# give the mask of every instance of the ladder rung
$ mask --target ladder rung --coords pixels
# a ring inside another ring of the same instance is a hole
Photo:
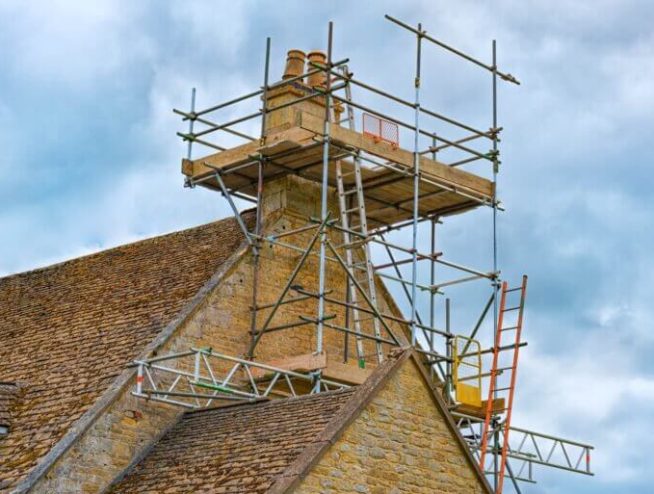
[[[347,209],[343,212],[348,213],[355,212],[359,210],[361,208],[357,207],[352,208],[348,209]]]
[[[519,306],[515,306],[517,307],[512,307],[507,309],[503,309],[503,312],[514,311],[514,310],[518,310],[522,307]]]
[[[513,292],[517,291],[522,290],[522,286],[514,288],[510,289],[508,289],[504,292],[507,293]]]
[[[495,371],[498,372],[502,372],[508,370],[512,370],[515,368],[512,366],[510,366],[508,367],[499,368]]]
[[[345,192],[341,195],[346,195],[344,196],[351,195],[357,193],[357,189],[350,189],[352,190],[343,191]]]
[[[511,390],[512,388],[510,385],[509,387],[493,389],[495,390],[492,391],[497,392]]]
[[[505,331],[514,330],[519,328],[519,326],[511,326],[513,327],[501,328],[500,331]]]

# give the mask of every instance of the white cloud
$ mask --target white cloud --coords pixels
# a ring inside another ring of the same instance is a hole
[[[242,49],[248,32],[247,12],[257,5],[251,1],[229,2],[208,2],[192,0],[181,2],[168,2],[171,17],[182,36],[187,36],[192,43],[193,50],[211,54],[214,58],[213,62],[216,66],[227,61],[246,65],[247,60],[243,58],[244,53]]]
[[[92,89],[91,85],[105,78],[110,78],[129,61],[146,57],[152,48],[139,25],[143,20],[143,5],[136,2],[104,0],[89,2],[76,2],[68,0],[57,0],[46,3],[36,2],[6,2],[0,8],[3,12],[3,26],[12,42],[11,50],[6,51],[6,60],[15,74],[45,83],[87,89]]]
[[[643,452],[654,447],[654,438],[637,433],[648,429],[648,415],[654,413],[654,376],[640,373],[629,357],[635,341],[625,343],[612,327],[577,340],[577,345],[558,350],[556,354],[541,352],[538,343],[539,338],[532,338],[532,345],[525,350],[520,369],[519,392],[513,423],[518,426],[589,443],[595,446],[592,463],[600,483],[611,484],[618,482],[640,480],[648,461]],[[639,437],[637,444],[632,440]]]
[[[327,19],[335,19],[337,55],[352,57],[350,67],[360,78],[411,99],[413,75],[413,37],[382,19],[385,11],[411,23],[422,21],[431,34],[488,61],[490,38],[498,38],[501,66],[523,80],[523,87],[500,87],[500,122],[506,127],[501,190],[509,210],[500,219],[502,270],[515,280],[523,269],[531,274],[535,289],[530,303],[526,335],[532,344],[522,354],[516,424],[591,442],[598,446],[594,462],[599,475],[597,491],[614,492],[618,483],[648,475],[647,455],[654,445],[646,433],[654,416],[653,385],[647,357],[653,342],[651,297],[654,268],[649,251],[652,204],[641,188],[649,182],[647,145],[654,107],[652,52],[654,48],[645,3],[608,1],[595,2],[503,1],[492,4],[464,1],[455,7],[428,2],[361,2],[356,17],[346,13],[347,2],[333,4],[225,2],[144,2],[110,1],[84,2],[58,0],[53,2],[0,2],[0,48],[8,76],[28,91],[44,91],[54,85],[69,92],[84,91],[101,104],[112,105],[112,98],[97,88],[120,79],[123,87],[140,86],[138,108],[121,122],[125,134],[138,143],[132,156],[101,184],[84,184],[55,197],[45,197],[0,211],[0,230],[4,232],[0,271],[13,272],[195,224],[230,214],[222,198],[208,191],[183,189],[178,163],[186,148],[173,134],[185,125],[171,112],[172,107],[187,108],[190,87],[197,87],[200,107],[230,98],[260,85],[263,42],[268,34],[273,37],[272,79],[278,77],[285,49],[295,47],[309,49],[324,46]],[[425,66],[425,101],[434,110],[488,126],[488,74],[455,63],[449,55],[429,46]],[[488,265],[487,224],[461,217],[440,228],[439,244],[447,247],[444,257],[461,262]],[[3,93],[0,103],[0,144],[4,150],[0,173],[5,187],[30,166],[21,156],[29,140],[13,131],[18,111]],[[453,301],[463,320],[477,318],[463,302]],[[224,121],[236,115],[229,110],[215,117]],[[538,292],[537,283],[553,284]]]
[[[654,46],[654,35],[650,34],[637,38],[630,46],[617,48],[605,58],[600,61],[602,74],[607,78],[613,79],[616,84],[616,92],[608,95],[607,100],[616,117],[645,119],[651,121],[654,108],[654,88],[651,82],[654,78],[654,60],[652,56],[652,50]]]

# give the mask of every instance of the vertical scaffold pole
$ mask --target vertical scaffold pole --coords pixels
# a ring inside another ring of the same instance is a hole
[[[421,65],[422,25],[418,24],[416,59],[415,92],[415,113],[414,154],[414,175],[413,208],[412,243],[412,286],[411,309],[411,341],[412,345],[416,345],[417,331],[416,320],[417,288],[417,239],[419,208],[420,155],[419,152],[419,140],[420,130],[419,126],[420,106],[420,87]]]
[[[492,210],[493,218],[492,224],[493,228],[493,272],[497,275],[498,264],[497,243],[497,176],[499,170],[497,132],[497,71],[496,48],[496,40],[492,40],[492,123],[493,129],[492,133],[493,137],[492,141],[493,151],[493,206]],[[493,436],[493,468],[494,486],[495,492],[497,492],[499,481],[498,463],[499,441],[499,435],[498,431],[494,431]],[[494,300],[494,318],[493,341],[496,341],[498,329],[498,302],[497,291],[499,287],[497,276],[492,282],[495,295]],[[494,395],[493,399],[497,398],[497,390]]]
[[[264,74],[264,82],[262,92],[262,109],[261,132],[261,144],[263,145],[265,142],[266,133],[267,115],[267,96],[269,80],[269,68],[270,60],[271,42],[271,38],[267,36],[266,43],[265,61]]]
[[[436,259],[433,257],[436,251],[436,225],[438,221],[438,217],[431,217],[431,246],[430,253],[432,257],[430,261],[430,286],[434,286],[436,283]],[[435,327],[435,314],[436,292],[432,290],[430,293],[430,320],[429,324],[431,329]],[[432,150],[431,154],[432,160],[436,161],[437,157],[437,138],[434,134],[432,137]],[[431,352],[435,352],[434,343],[435,334],[430,331],[429,348]],[[430,372],[435,372],[433,365],[430,368]],[[448,376],[445,373],[446,381]]]
[[[330,20],[328,27],[327,66],[325,72],[326,76],[325,101],[325,111],[323,139],[323,160],[321,200],[321,220],[323,223],[327,220],[328,212],[328,206],[327,202],[328,194],[330,130],[331,98],[331,76],[333,24]],[[321,232],[320,241],[319,272],[319,284],[318,319],[316,339],[316,353],[323,353],[323,337],[325,306],[326,259],[326,251],[327,233],[324,227]]]
[[[431,238],[430,253],[432,257],[430,261],[430,286],[434,286],[436,277],[435,275],[436,259],[433,257],[436,251],[436,224],[438,221],[438,217],[431,217]],[[430,327],[435,328],[435,307],[436,291],[430,291]],[[437,155],[436,147],[437,145],[437,140],[436,136],[432,136],[432,150],[431,154],[432,160],[436,161]],[[430,332],[429,348],[431,352],[434,352],[434,333]]]
[[[436,272],[435,267],[436,264],[434,256],[436,247],[436,225],[437,219],[435,217],[431,219],[431,235],[430,253],[432,257],[430,261],[430,286],[435,286],[435,276]],[[430,328],[435,328],[435,303],[436,291],[430,291],[430,313],[429,324]],[[434,352],[434,332],[429,332],[428,342],[430,351]]]
[[[191,99],[190,112],[193,118],[189,118],[189,128],[188,132],[189,136],[193,135],[195,117],[196,97],[196,88],[192,88],[191,95]],[[192,146],[193,140],[189,138],[188,142],[187,153],[187,159],[190,160],[192,156]]]
[[[452,378],[452,344],[451,321],[451,303],[450,298],[446,298],[445,303],[445,315],[446,319],[445,324],[447,336],[446,341],[446,353],[447,359],[446,368],[445,397],[448,403],[450,403],[453,391]]]
[[[252,351],[249,355],[249,359],[253,359],[254,345],[252,345],[256,337],[258,288],[259,282],[260,246],[260,239],[262,224],[262,205],[263,183],[263,156],[259,154],[258,171],[255,234],[256,238],[253,250],[253,287],[252,306],[251,329],[251,343],[250,347]],[[262,96],[262,108],[261,131],[260,141],[261,145],[265,144],[266,132],[267,110],[267,94],[269,79],[269,70],[271,43],[271,38],[267,36],[266,45],[264,73],[264,80]]]

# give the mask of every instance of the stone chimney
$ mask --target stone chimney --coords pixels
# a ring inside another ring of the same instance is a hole
[[[327,74],[319,72],[309,76],[295,80],[285,85],[274,87],[267,93],[267,106],[269,110],[282,105],[289,105],[269,113],[266,122],[266,135],[290,128],[295,125],[296,116],[297,112],[306,112],[324,119],[325,111],[325,97],[321,95],[300,101],[296,104],[292,104],[293,100],[302,99],[313,91],[313,88],[325,88]],[[282,80],[288,80],[315,69],[309,62],[325,67],[328,59],[323,51],[313,50],[306,55],[304,51],[296,49],[290,49],[287,54]],[[339,123],[343,112],[343,105],[338,101],[332,100],[333,113],[330,120]]]

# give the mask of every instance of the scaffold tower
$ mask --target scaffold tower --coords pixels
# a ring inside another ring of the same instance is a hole
[[[509,288],[498,267],[497,217],[502,208],[497,194],[500,165],[497,83],[520,84],[516,77],[497,68],[496,42],[492,42],[492,62],[485,63],[433,37],[421,25],[411,26],[388,15],[386,19],[415,38],[414,99],[407,100],[355,78],[347,58],[337,59],[333,52],[333,23],[329,23],[325,51],[289,50],[283,77],[279,82],[270,82],[271,39],[266,40],[263,85],[252,92],[198,111],[194,89],[189,110],[174,109],[188,128],[178,134],[189,146],[181,167],[188,187],[205,187],[223,194],[239,223],[253,256],[253,285],[249,350],[246,356],[230,356],[199,347],[134,363],[139,367],[135,395],[192,408],[206,407],[216,400],[250,400],[277,394],[291,396],[340,388],[356,384],[325,373],[325,332],[338,332],[343,338],[341,361],[355,360],[360,370],[381,363],[393,348],[411,345],[420,354],[469,448],[497,493],[507,492],[507,485],[519,494],[521,482],[534,482],[533,467],[541,465],[592,476],[589,445],[514,427],[511,420],[516,393],[519,350],[525,346],[523,327],[527,277],[515,288]],[[422,63],[434,46],[475,66],[488,75],[492,105],[489,129],[480,129],[423,106]],[[490,210],[492,266],[474,267],[449,259],[437,249],[436,234],[439,225],[451,217],[482,208]],[[262,199],[267,185],[286,176],[299,177],[320,189],[316,214],[303,218],[303,224],[273,236],[262,231]],[[314,354],[295,365],[258,361],[258,350],[270,332],[314,329]],[[263,301],[258,289],[261,250],[270,245],[296,253],[296,266],[272,299]],[[470,330],[452,329],[450,288],[471,283],[481,284],[485,294],[478,319]],[[392,313],[380,303],[381,282],[402,300],[403,313]],[[315,312],[300,313],[294,320],[279,320],[280,308],[315,301]],[[311,262],[316,267],[315,286],[300,285],[297,275]],[[330,269],[337,269],[346,280],[346,292],[338,293],[330,284]],[[256,205],[256,223],[250,226],[242,219],[239,204]],[[361,103],[355,92],[382,98],[384,111]],[[194,143],[210,149],[211,154],[194,158]],[[441,267],[458,274],[450,278],[436,277]],[[239,107],[261,101],[257,110],[239,112]],[[241,141],[233,145],[221,143],[220,135]],[[419,231],[430,233],[428,245],[419,241]],[[221,112],[239,116],[220,122]],[[470,171],[472,166],[486,166],[485,172]],[[411,113],[411,122],[399,117]],[[510,296],[519,297],[511,306]]]

